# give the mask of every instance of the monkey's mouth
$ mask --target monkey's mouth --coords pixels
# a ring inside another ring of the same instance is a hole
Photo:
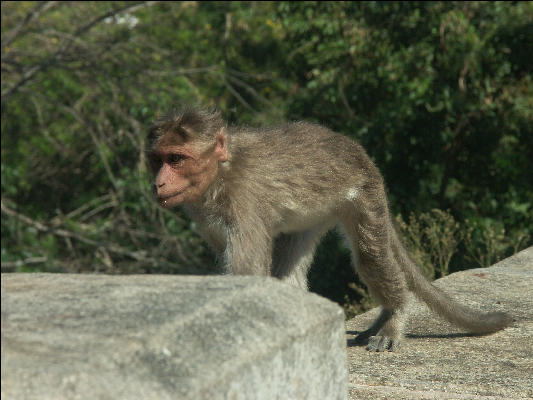
[[[180,201],[176,198],[182,194],[187,190],[185,189],[168,196],[158,196],[158,201],[161,206],[166,207],[171,207],[174,205],[179,203]],[[174,201],[177,200],[179,201]]]

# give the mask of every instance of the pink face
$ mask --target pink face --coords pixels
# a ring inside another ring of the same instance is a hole
[[[153,189],[160,205],[166,208],[171,208],[182,203],[193,203],[201,201],[202,197],[216,177],[218,172],[218,161],[225,161],[229,158],[225,145],[225,138],[222,132],[217,136],[214,148],[202,153],[192,143],[183,143],[171,144],[164,136],[159,145],[150,153],[150,166],[155,176]]]

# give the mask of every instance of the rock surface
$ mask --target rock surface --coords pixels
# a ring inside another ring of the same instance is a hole
[[[377,313],[377,309],[347,321],[345,331],[341,309],[327,300],[294,289],[273,280],[253,277],[121,276],[51,274],[2,274],[2,399],[345,399],[349,385],[349,399],[533,399],[533,247],[490,267],[455,273],[434,283],[457,299],[476,309],[508,311],[515,321],[503,331],[487,336],[470,335],[439,319],[422,304],[414,301],[406,338],[396,353],[371,353],[353,343],[354,335],[367,327]],[[346,369],[346,342],[348,357],[349,378]]]
[[[1,399],[265,399],[347,399],[346,346],[344,316],[341,308],[324,298],[295,289],[272,279],[255,277],[121,276],[53,274],[2,274],[1,333]]]
[[[413,303],[410,321],[407,327],[407,337],[395,353],[372,353],[353,344],[353,338],[356,333],[365,329],[378,314],[376,309],[347,321],[350,399],[512,399],[533,398],[533,246],[489,268],[474,269],[452,274],[434,283],[457,299],[474,308],[482,310],[500,310],[509,312],[514,320],[511,326],[500,332],[486,336],[471,336],[441,320],[419,302]]]

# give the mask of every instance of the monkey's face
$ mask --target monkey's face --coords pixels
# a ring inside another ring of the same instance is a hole
[[[186,143],[174,141],[170,143],[163,138],[155,148],[149,154],[150,167],[155,177],[153,185],[153,190],[160,205],[166,208],[171,208],[182,203],[196,203],[201,201],[204,194],[217,177],[218,173],[218,162],[227,160],[227,152],[225,148],[225,138],[220,141],[218,135],[214,146],[202,151],[199,145],[192,140]]]

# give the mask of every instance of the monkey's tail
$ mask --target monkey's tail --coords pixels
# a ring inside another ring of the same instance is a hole
[[[493,312],[485,313],[476,311],[461,305],[444,292],[435,286],[423,275],[410,258],[406,254],[409,265],[406,271],[407,280],[410,290],[414,292],[416,296],[426,303],[431,310],[440,315],[457,326],[464,328],[473,333],[482,334],[487,334],[495,332],[505,328],[510,324],[512,320],[510,316],[503,312]]]

